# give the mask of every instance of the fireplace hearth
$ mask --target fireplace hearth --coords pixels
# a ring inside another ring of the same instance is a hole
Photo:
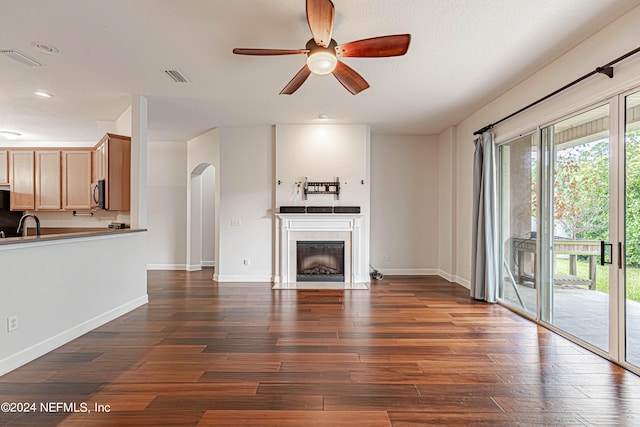
[[[296,242],[296,281],[314,281],[345,282],[345,241],[299,241]]]

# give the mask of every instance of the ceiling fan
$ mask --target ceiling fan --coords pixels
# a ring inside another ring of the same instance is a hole
[[[308,24],[313,38],[307,42],[305,49],[281,49],[237,48],[233,49],[233,54],[262,56],[277,55],[307,54],[307,62],[279,94],[291,95],[305,82],[312,72],[320,75],[332,73],[341,84],[351,93],[355,95],[369,87],[367,81],[353,69],[337,58],[340,57],[388,57],[404,55],[407,51],[410,43],[411,35],[407,34],[383,36],[354,41],[339,45],[332,37],[335,11],[334,5],[331,0],[306,0],[306,12]]]

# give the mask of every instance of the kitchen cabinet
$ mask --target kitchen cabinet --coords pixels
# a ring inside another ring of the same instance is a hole
[[[33,210],[35,207],[35,164],[34,162],[35,152],[30,150],[23,151],[10,151],[9,155],[10,193],[10,200],[11,210]]]
[[[9,185],[9,155],[7,150],[0,150],[0,185]]]
[[[131,138],[124,136],[112,134],[106,134],[95,147],[93,155],[94,169],[93,178],[94,184],[92,185],[95,189],[99,181],[104,181],[104,195],[103,193],[104,204],[103,209],[117,211],[126,211],[130,210],[130,184],[131,162]],[[93,200],[94,204],[99,200]]]
[[[37,150],[35,153],[35,210],[61,210],[62,191],[61,182],[61,152],[57,150],[49,150],[43,151]]]
[[[98,144],[95,149],[93,153],[93,163],[92,182],[106,179],[107,161],[107,148],[108,144],[104,137]]]
[[[87,210],[91,209],[92,151],[68,150],[63,150],[61,154],[62,184],[62,210]]]

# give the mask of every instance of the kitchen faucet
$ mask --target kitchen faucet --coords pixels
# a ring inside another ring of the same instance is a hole
[[[17,231],[18,234],[22,234],[23,225],[26,218],[31,217],[35,220],[36,224],[36,235],[38,236],[42,235],[41,234],[40,222],[36,215],[30,214],[24,214],[19,221],[19,223]]]

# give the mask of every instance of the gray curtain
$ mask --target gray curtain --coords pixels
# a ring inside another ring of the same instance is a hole
[[[473,213],[472,248],[470,294],[472,298],[489,302],[496,302],[497,298],[498,257],[497,220],[497,179],[495,147],[493,132],[489,130],[485,132],[475,140],[473,195],[474,200]]]

